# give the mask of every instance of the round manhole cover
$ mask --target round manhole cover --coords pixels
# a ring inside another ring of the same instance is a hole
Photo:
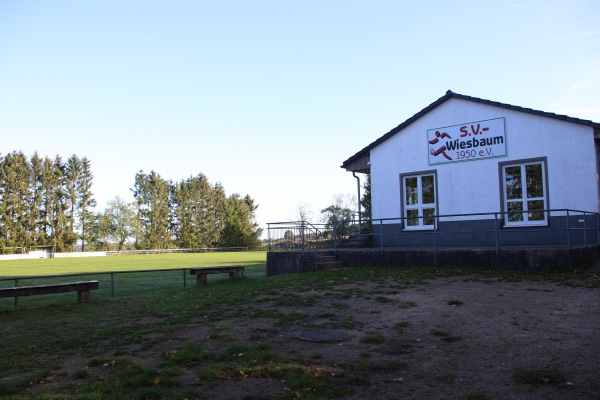
[[[315,329],[317,330],[302,331],[297,333],[296,337],[302,340],[318,342],[334,342],[346,340],[349,336],[346,332],[337,330],[327,329]]]

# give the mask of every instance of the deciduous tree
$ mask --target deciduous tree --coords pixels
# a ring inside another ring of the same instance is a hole
[[[126,241],[134,236],[138,228],[138,221],[135,204],[126,202],[120,197],[116,197],[107,203],[105,210],[97,216],[96,228],[94,232],[94,241],[97,246],[101,246],[107,249],[113,243],[118,251],[122,251]]]
[[[333,204],[322,210],[321,211],[321,220],[326,226],[326,230],[333,231],[335,228],[337,234],[342,235],[347,234],[349,224],[354,218],[354,212],[352,204],[356,204],[355,197],[350,195],[342,194],[335,195]]]

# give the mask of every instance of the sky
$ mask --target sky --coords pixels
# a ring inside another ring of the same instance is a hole
[[[100,212],[117,195],[131,202],[135,173],[155,171],[168,180],[179,181],[203,172],[213,184],[220,182],[228,194],[250,195],[259,206],[255,216],[263,228],[267,223],[296,220],[299,206],[312,212],[315,222],[338,194],[357,195],[357,180],[340,167],[342,162],[451,90],[462,94],[600,122],[600,0],[583,0],[351,1],[247,1],[119,0],[85,1],[0,0],[0,154],[22,150],[26,155],[87,157],[92,163],[94,196]]]

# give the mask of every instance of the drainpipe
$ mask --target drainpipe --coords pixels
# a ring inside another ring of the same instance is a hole
[[[358,199],[357,203],[358,203],[359,226],[359,233],[360,233],[362,225],[361,203],[360,186],[360,178],[356,175],[355,171],[352,171],[353,177],[357,179],[357,185]]]

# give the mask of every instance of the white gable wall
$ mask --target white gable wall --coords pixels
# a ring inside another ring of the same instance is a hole
[[[451,98],[370,151],[372,210],[372,218],[397,218],[401,215],[400,200],[400,174],[427,171],[437,171],[437,197],[439,214],[455,214],[497,212],[501,210],[499,163],[543,157],[547,158],[548,207],[552,209],[571,209],[597,212],[599,199],[596,172],[596,152],[594,142],[593,128],[549,118],[465,100]],[[428,164],[427,130],[505,117],[507,156],[433,165]]]

